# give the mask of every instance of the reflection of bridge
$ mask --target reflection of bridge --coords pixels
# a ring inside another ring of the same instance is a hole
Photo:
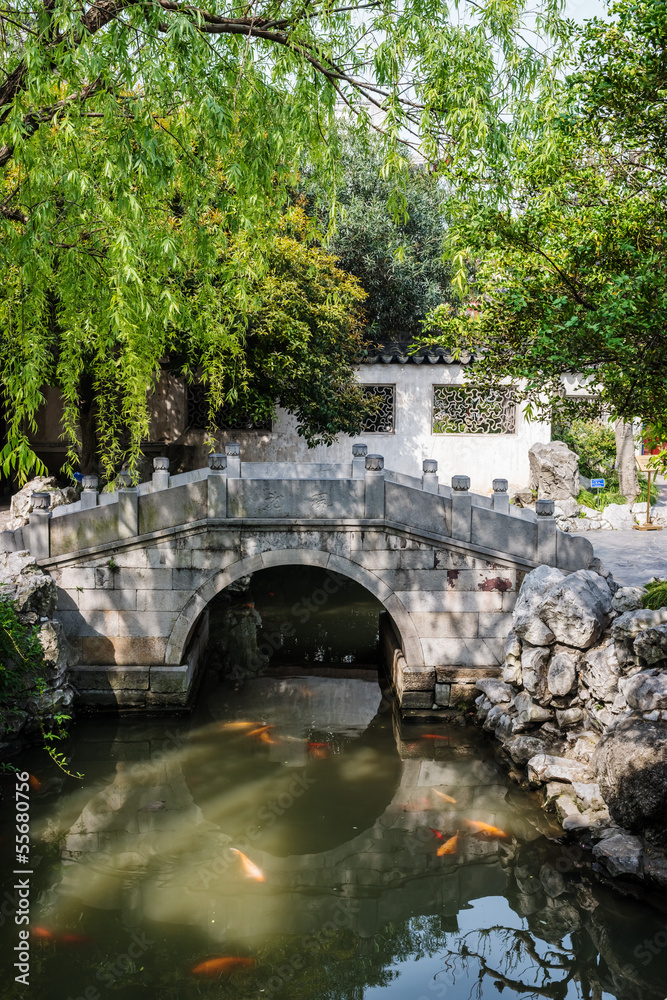
[[[147,753],[148,760],[118,762],[106,783],[64,798],[48,825],[50,836],[61,842],[65,864],[50,920],[81,905],[132,913],[131,926],[147,921],[195,927],[209,940],[232,941],[254,951],[273,934],[314,935],[327,921],[367,939],[387,924],[421,914],[436,914],[456,925],[456,914],[476,898],[505,892],[506,876],[500,861],[509,850],[497,841],[463,836],[465,816],[512,827],[534,839],[538,833],[505,801],[507,784],[498,764],[482,759],[483,741],[477,732],[455,728],[445,750],[421,742],[421,758],[403,759],[388,749],[393,743],[388,714],[372,718],[330,759],[276,767],[277,759],[286,756],[286,736],[279,750],[266,746],[237,772],[236,734],[225,736],[217,722],[198,729],[168,752]],[[86,756],[132,757],[132,741],[122,737],[113,746],[78,742],[75,764],[89,772],[94,765]],[[428,825],[463,831],[457,856],[437,858],[437,842]],[[242,847],[265,873],[266,884],[247,882],[229,846]],[[381,696],[375,683],[355,681],[351,695],[366,708]],[[457,805],[444,805],[432,788],[456,797]],[[279,693],[274,690],[266,702],[281,716]],[[336,696],[337,683],[329,680],[327,707]],[[162,799],[165,808],[151,813],[144,805]],[[252,681],[250,686],[277,687],[281,681]],[[286,853],[299,836],[303,842],[295,853]],[[322,803],[330,800],[329,816],[322,820]],[[137,758],[146,755],[147,743],[140,743]],[[289,722],[298,717],[293,699]],[[302,697],[304,712],[313,699]],[[330,846],[317,847],[329,834]],[[163,746],[163,733],[154,746]]]
[[[211,455],[208,468],[170,477],[167,459],[156,459],[153,480],[133,488],[128,481],[115,493],[98,495],[94,477],[86,477],[81,501],[68,507],[35,509],[25,535],[31,551],[55,578],[60,590],[59,616],[67,635],[82,654],[77,683],[89,705],[168,706],[185,703],[207,634],[207,606],[213,597],[235,580],[269,566],[312,565],[352,578],[379,598],[394,624],[384,630],[384,644],[397,695],[404,708],[424,708],[458,702],[477,672],[496,673],[521,574],[544,562],[570,571],[589,566],[593,549],[587,539],[561,533],[554,524],[551,501],[538,501],[538,513],[509,506],[506,480],[494,480],[492,498],[470,494],[468,477],[454,476],[451,487],[439,484],[434,462],[425,461],[421,480],[384,470],[382,456],[367,455],[365,445],[353,445],[353,460],[345,465],[241,463],[238,446],[227,445],[227,455]]]

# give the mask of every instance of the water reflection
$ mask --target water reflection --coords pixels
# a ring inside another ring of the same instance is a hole
[[[131,1000],[147,997],[324,1000],[410,1000],[499,996],[665,1000],[665,916],[596,882],[584,851],[566,850],[549,840],[549,822],[531,799],[509,784],[477,730],[453,726],[432,741],[432,727],[398,725],[375,680],[312,677],[263,677],[248,681],[240,691],[214,677],[204,689],[195,718],[87,722],[78,726],[74,764],[86,774],[85,785],[34,797],[34,852],[44,859],[38,873],[45,891],[32,920],[54,936],[34,948],[31,996],[53,1000],[84,996],[86,989]],[[192,971],[208,959],[226,956],[252,959],[254,963],[211,979]],[[506,831],[507,838],[477,836],[466,821],[480,821]],[[457,854],[437,857],[438,844],[459,830]],[[250,877],[232,848],[243,851],[264,876],[263,882]],[[68,946],[65,932],[93,940]],[[4,982],[13,982],[8,948]],[[641,942],[657,942],[654,955]]]

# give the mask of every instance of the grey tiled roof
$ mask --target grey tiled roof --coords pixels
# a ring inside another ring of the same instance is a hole
[[[412,341],[389,341],[379,344],[369,345],[367,356],[363,363],[372,364],[454,364],[469,365],[474,359],[473,354],[465,349],[461,350],[458,359],[449,348],[434,345],[422,346],[414,353]]]

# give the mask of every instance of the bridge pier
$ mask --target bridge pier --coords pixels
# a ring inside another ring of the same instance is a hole
[[[242,463],[238,446],[230,445],[225,455],[212,454],[208,468],[171,477],[163,459],[157,459],[154,480],[135,486],[125,482],[115,495],[92,492],[78,503],[49,512],[42,497],[26,534],[39,564],[53,575],[59,590],[58,617],[81,662],[74,672],[81,702],[88,707],[148,709],[182,707],[188,703],[207,638],[207,607],[214,596],[240,577],[276,565],[314,565],[350,577],[374,594],[386,609],[381,640],[399,704],[406,711],[454,705],[467,698],[476,679],[499,672],[515,599],[524,574],[543,561],[567,572],[589,566],[593,553],[587,539],[561,533],[553,522],[551,501],[540,503],[537,515],[508,505],[505,481],[494,481],[494,498],[470,494],[468,476],[454,476],[451,487],[438,483],[434,462],[424,462],[423,478],[414,479],[385,470],[382,456],[368,455],[364,445],[355,445],[351,461],[345,465]]]

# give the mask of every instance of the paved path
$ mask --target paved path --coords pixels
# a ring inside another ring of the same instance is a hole
[[[613,573],[615,580],[623,586],[641,586],[653,577],[667,578],[667,528],[660,532],[642,532],[630,530],[601,531],[585,535],[593,543],[596,556],[600,558],[604,566]]]

